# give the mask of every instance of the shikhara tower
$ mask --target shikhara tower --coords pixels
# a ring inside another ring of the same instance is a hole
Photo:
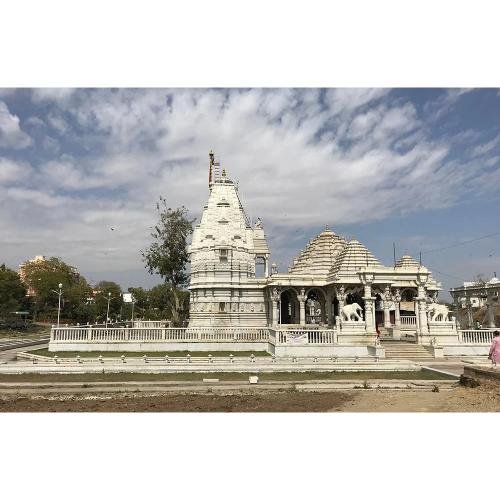
[[[269,267],[269,250],[260,220],[252,227],[245,213],[238,195],[238,188],[216,161],[212,152],[209,156],[209,199],[203,210],[200,222],[195,228],[189,249],[191,264],[190,299],[190,319],[189,326],[267,326],[267,317],[264,290]],[[263,279],[256,278],[256,262],[259,260],[263,262],[265,269]]]

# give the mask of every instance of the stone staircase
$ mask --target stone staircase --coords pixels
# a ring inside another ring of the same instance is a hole
[[[421,360],[429,360],[434,359],[432,354],[422,345],[408,342],[386,339],[382,339],[381,344],[385,349],[386,359]]]

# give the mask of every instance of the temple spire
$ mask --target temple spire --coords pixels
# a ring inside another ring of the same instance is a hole
[[[209,177],[208,182],[209,188],[211,187],[212,183],[213,175],[213,171],[212,171],[214,163],[214,152],[211,150],[210,149],[209,156]]]

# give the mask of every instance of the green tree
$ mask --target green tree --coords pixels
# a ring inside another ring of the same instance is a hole
[[[27,288],[20,279],[18,273],[6,267],[4,263],[0,267],[0,316],[3,316],[12,312],[27,308],[28,304],[28,300],[26,296]]]
[[[110,297],[109,306],[109,319],[118,319],[123,306],[122,291],[120,285],[111,281],[101,281],[95,286],[98,292],[95,296],[94,313],[97,321],[105,322],[108,304],[108,297]]]
[[[149,308],[149,298],[148,291],[143,289],[142,287],[129,287],[128,292],[132,294],[134,301],[134,318],[146,318],[146,315]],[[132,318],[132,304],[124,304],[124,313],[127,318]]]
[[[93,319],[93,307],[91,304],[91,300],[93,296],[93,292],[92,288],[82,276],[79,281],[80,282],[70,285],[65,291],[63,288],[63,298],[64,316],[80,323],[91,322]]]
[[[74,267],[70,266],[57,257],[53,257],[43,260],[27,262],[24,265],[25,280],[28,285],[34,292],[33,300],[34,306],[34,318],[38,312],[48,312],[52,314],[57,310],[58,304],[58,294],[53,292],[58,290],[58,284],[62,283],[62,311],[61,315],[66,317],[64,303],[65,305],[66,295],[71,287],[80,283],[83,278],[79,274]]]
[[[165,199],[160,196],[160,200],[156,205],[159,221],[151,235],[153,241],[149,247],[142,252],[143,259],[150,274],[159,274],[164,280],[165,284],[169,286],[172,298],[169,302],[170,315],[174,325],[180,325],[183,308],[183,301],[182,292],[188,281],[186,266],[189,260],[187,249],[187,239],[193,231],[193,224],[195,220],[188,217],[188,211],[184,206],[174,209],[168,207]]]

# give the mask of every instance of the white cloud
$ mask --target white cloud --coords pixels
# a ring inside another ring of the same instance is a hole
[[[32,141],[31,137],[22,130],[21,129],[19,123],[19,118],[15,115],[11,114],[5,103],[0,100],[0,148],[5,148],[20,149],[25,148],[31,145]]]
[[[31,95],[33,101],[37,103],[45,101],[49,101],[64,102],[69,100],[72,96],[75,93],[76,89],[70,88],[38,88],[36,89],[32,89]]]
[[[24,163],[19,163],[4,157],[0,157],[0,183],[3,184],[13,183],[21,181],[27,178],[31,171],[31,167]]]
[[[52,194],[34,189],[22,188],[15,187],[7,189],[7,196],[14,201],[24,202],[48,208],[60,207],[72,201],[69,198]]]
[[[500,146],[500,135],[497,136],[491,140],[485,143],[475,146],[472,150],[471,156],[473,157],[482,156],[490,152],[497,147]]]

